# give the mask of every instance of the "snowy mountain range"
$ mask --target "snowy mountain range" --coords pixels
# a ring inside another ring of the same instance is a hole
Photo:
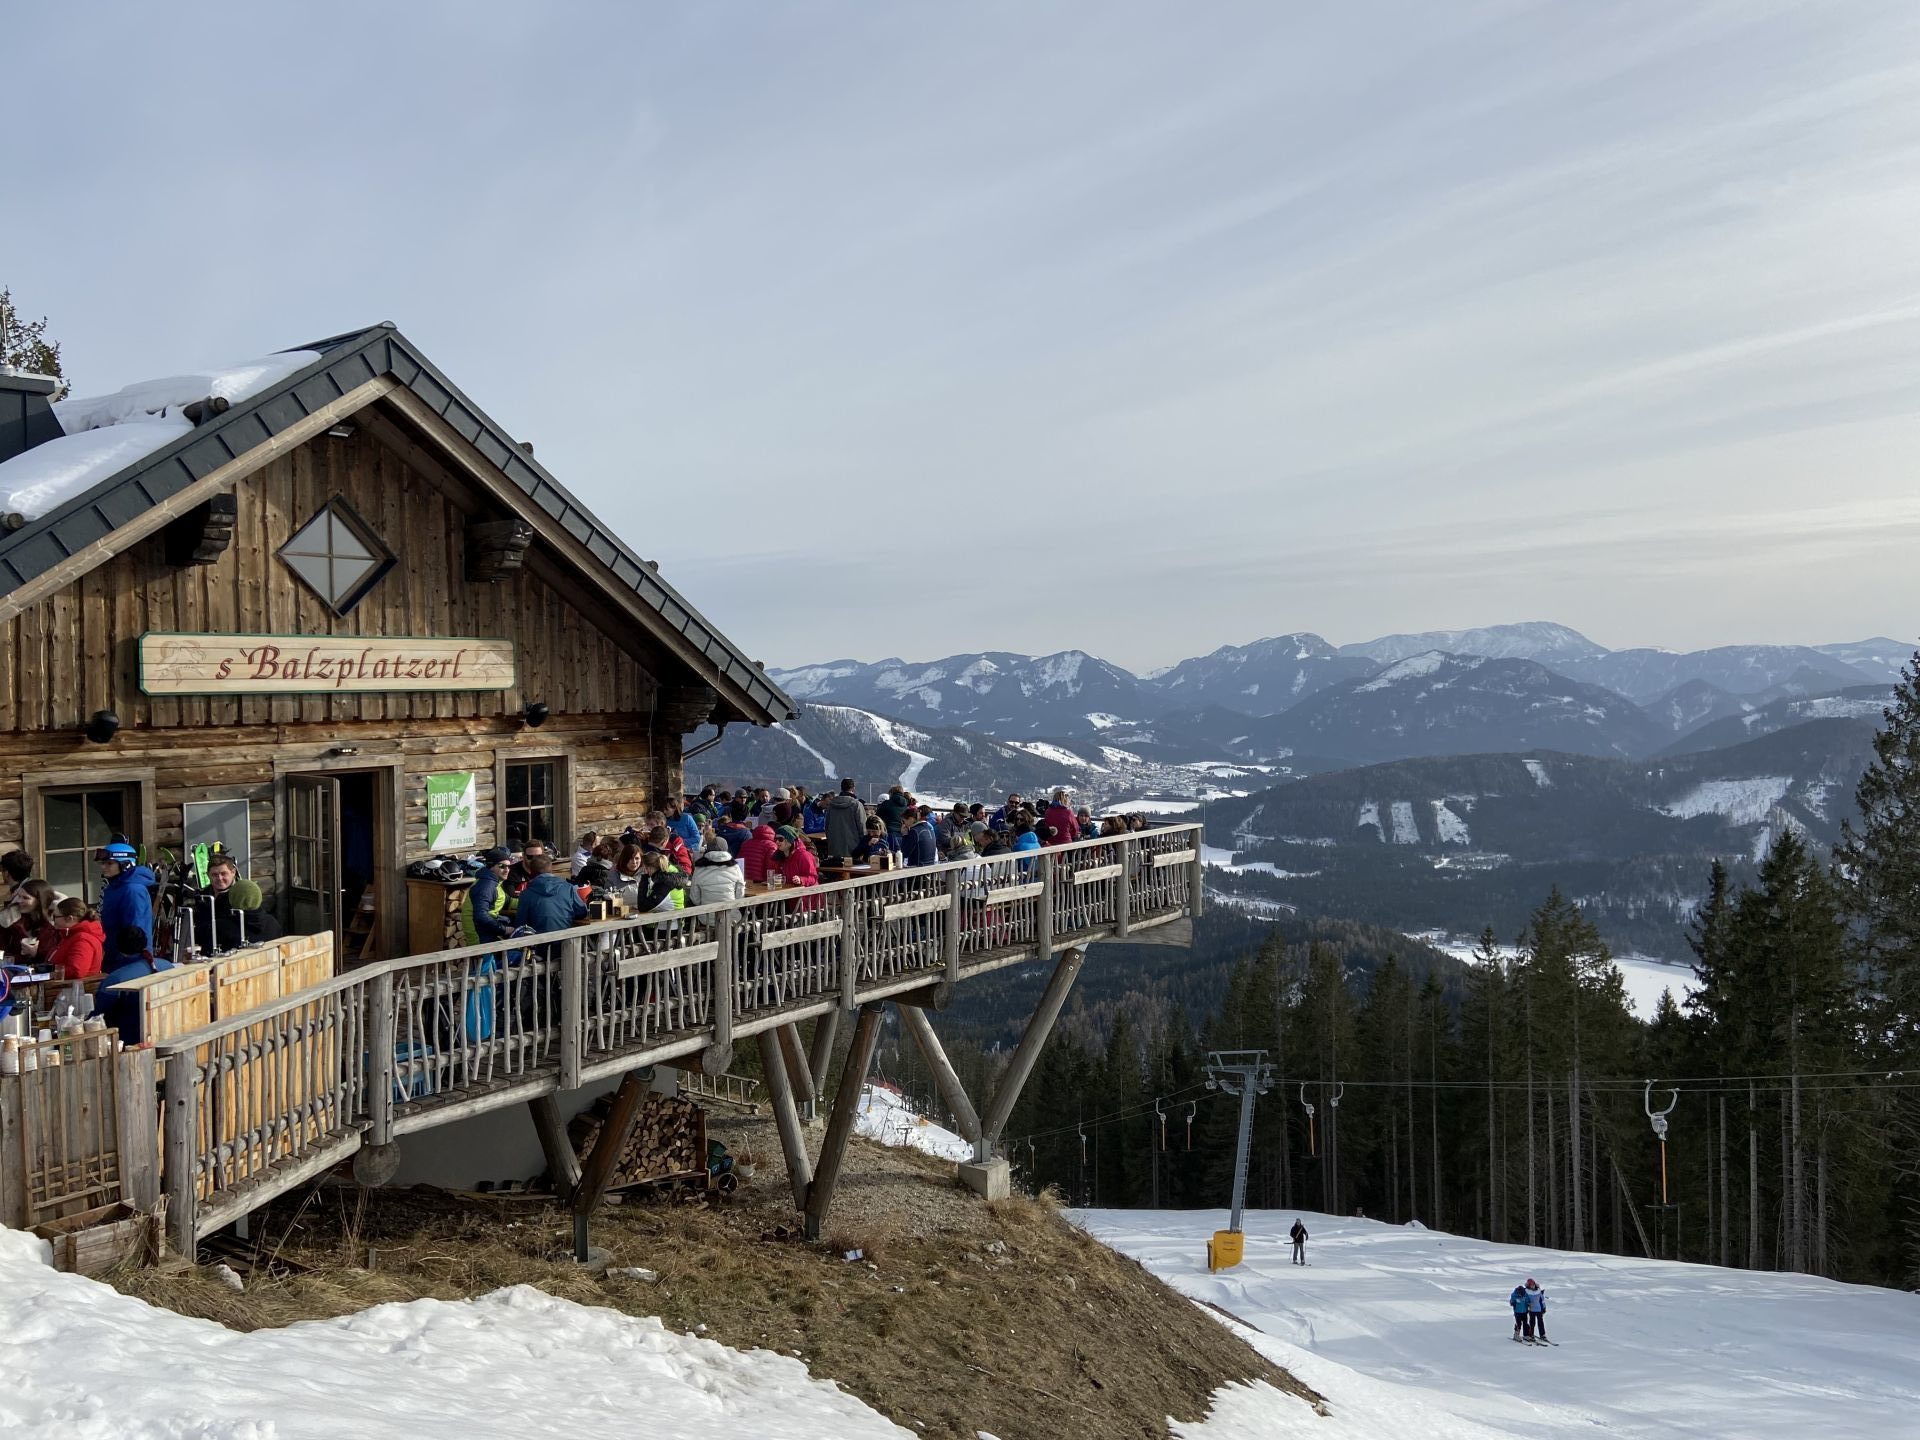
[[[1753,712],[1786,697],[1811,697],[1894,683],[1914,647],[1884,637],[1824,646],[1729,646],[1691,652],[1640,649],[1609,651],[1562,624],[1531,622],[1466,630],[1396,634],[1338,648],[1314,633],[1296,632],[1221,648],[1142,677],[1077,649],[1035,657],[1006,652],[964,653],[925,663],[841,660],[771,673],[797,700],[849,706],[935,729],[978,732],[1006,739],[1090,740],[1136,750],[1151,759],[1192,762],[1229,757],[1256,763],[1304,759],[1310,768],[1421,755],[1546,747],[1593,755],[1652,755],[1703,726]]]

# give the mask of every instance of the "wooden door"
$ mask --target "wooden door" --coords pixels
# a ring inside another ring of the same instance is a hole
[[[295,775],[287,778],[287,863],[290,931],[310,935],[338,931],[342,914],[339,819],[339,789],[337,780],[323,775]]]

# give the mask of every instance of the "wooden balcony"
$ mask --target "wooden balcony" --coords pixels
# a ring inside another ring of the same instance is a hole
[[[577,928],[550,936],[467,947],[373,964],[158,1045],[165,1071],[164,1178],[172,1243],[189,1254],[199,1239],[361,1151],[422,1130],[662,1063],[724,1073],[736,1041],[810,1018],[905,998],[938,1009],[968,978],[1107,940],[1138,937],[1201,912],[1200,827],[1183,824],[1024,854],[892,872],[842,883]]]

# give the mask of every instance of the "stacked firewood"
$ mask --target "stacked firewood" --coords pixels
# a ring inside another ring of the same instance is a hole
[[[649,1092],[644,1096],[636,1122],[608,1186],[613,1188],[704,1172],[707,1164],[706,1114],[700,1106],[682,1098]],[[610,1090],[569,1122],[569,1138],[583,1166],[598,1141],[614,1097]]]

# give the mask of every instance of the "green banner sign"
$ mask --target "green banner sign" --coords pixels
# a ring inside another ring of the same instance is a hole
[[[476,778],[473,771],[426,775],[427,827],[427,848],[435,852],[471,850],[477,845]]]

